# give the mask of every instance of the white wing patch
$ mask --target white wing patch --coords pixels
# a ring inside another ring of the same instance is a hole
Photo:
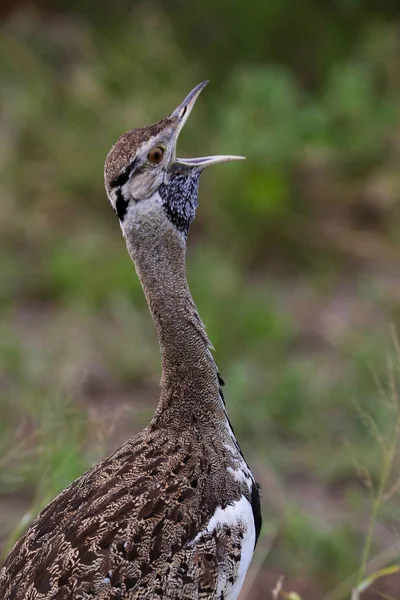
[[[241,556],[236,578],[233,583],[227,581],[226,574],[221,571],[215,598],[217,599],[222,598],[225,600],[236,600],[241,590],[253,554],[255,542],[255,531],[253,514],[251,504],[244,495],[240,499],[224,508],[218,507],[209,522],[206,528],[198,534],[190,543],[191,546],[204,535],[211,532],[220,527],[240,528],[244,533],[242,541]]]
[[[227,471],[234,477],[234,479],[240,483],[247,485],[250,492],[254,483],[251,473],[246,463],[243,461],[241,467],[237,469],[233,469],[232,467],[227,467]]]

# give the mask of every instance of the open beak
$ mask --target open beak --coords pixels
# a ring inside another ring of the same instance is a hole
[[[207,85],[208,81],[204,81],[196,86],[187,96],[184,100],[173,112],[170,116],[170,118],[176,120],[175,135],[175,145],[179,135],[191,112],[195,104],[198,97],[205,86]],[[219,163],[228,162],[234,160],[242,160],[246,157],[231,155],[217,155],[213,156],[196,158],[174,158],[174,163],[180,165],[202,169],[210,165]]]

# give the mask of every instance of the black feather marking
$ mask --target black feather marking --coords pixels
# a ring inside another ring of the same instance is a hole
[[[132,172],[135,168],[137,160],[138,159],[134,159],[123,171],[110,182],[110,188],[112,189],[114,188],[123,186],[129,179]]]
[[[198,202],[198,196],[199,178],[202,170],[191,168],[192,169],[182,168],[176,167],[169,172],[169,178],[167,182],[160,184],[159,191],[163,206],[168,218],[175,226],[180,231],[186,236],[190,225],[193,222]]]
[[[124,219],[128,208],[129,200],[126,200],[123,194],[121,189],[119,188],[116,193],[117,198],[116,202],[115,211],[120,221],[123,222]]]
[[[260,487],[257,483],[253,481],[251,492],[251,503],[254,521],[256,537],[255,538],[255,544],[254,546],[255,548],[260,534],[262,523],[262,519],[260,501],[260,496],[259,491]]]
[[[226,406],[226,405],[223,392],[222,391],[221,387],[219,387],[219,394],[223,403],[224,406]]]

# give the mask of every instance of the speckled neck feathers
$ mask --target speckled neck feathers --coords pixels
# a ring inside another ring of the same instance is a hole
[[[167,181],[159,186],[159,193],[168,218],[176,227],[180,231],[187,237],[189,227],[194,219],[198,201],[198,196],[199,178],[202,171],[199,169],[191,169],[189,172],[187,168],[177,166],[170,170]]]
[[[210,351],[210,343],[192,298],[187,284],[185,258],[186,248],[184,232],[178,236],[175,229],[177,221],[186,229],[194,215],[197,193],[192,204],[192,213],[181,210],[179,195],[168,195],[165,190],[163,198],[157,194],[153,200],[136,206],[135,221],[130,230],[125,234],[128,251],[134,262],[158,333],[162,362],[161,397],[153,422],[174,425],[179,428],[194,422],[210,422],[210,417],[222,418],[225,413],[220,395],[217,368]],[[166,211],[154,210],[154,206],[161,202]],[[178,189],[181,184],[179,176],[176,181]]]

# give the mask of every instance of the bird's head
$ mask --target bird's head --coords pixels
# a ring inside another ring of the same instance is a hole
[[[176,148],[178,137],[200,93],[208,82],[203,82],[196,86],[179,106],[169,116],[150,126],[129,131],[120,137],[107,156],[105,167],[105,184],[108,197],[120,221],[121,227],[125,236],[133,230],[152,223],[171,225],[181,238],[185,239],[190,225],[194,218],[197,205],[198,182],[201,172],[209,165],[242,158],[235,156],[224,155],[182,159],[176,157]]]

